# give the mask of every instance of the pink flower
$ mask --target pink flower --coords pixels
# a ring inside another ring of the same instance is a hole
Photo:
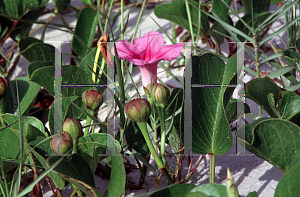
[[[142,78],[142,82],[144,87],[151,83],[150,69],[151,71],[152,79],[152,83],[155,84],[157,83],[157,66],[159,61],[163,60],[167,60],[169,61],[174,59],[179,55],[183,48],[184,44],[181,43],[169,45],[164,45],[163,37],[159,32],[152,31],[142,36],[144,37],[138,38],[133,40],[133,44],[127,41],[121,40],[116,44],[116,48],[118,53],[118,57],[121,59],[125,59],[134,64],[139,66],[141,72]],[[114,51],[111,52],[114,54]]]

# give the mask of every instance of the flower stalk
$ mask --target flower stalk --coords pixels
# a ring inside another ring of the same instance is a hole
[[[165,168],[164,164],[162,163],[157,154],[155,151],[154,147],[149,136],[147,128],[147,123],[145,122],[137,122],[137,124],[141,131],[143,135],[149,149],[156,163],[162,172],[166,177],[169,183],[169,184],[173,184],[173,181],[169,174]]]

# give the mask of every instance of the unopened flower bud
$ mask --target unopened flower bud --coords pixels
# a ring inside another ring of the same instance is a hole
[[[50,143],[52,151],[56,154],[58,155],[65,154],[73,147],[73,142],[72,138],[70,134],[66,132],[65,131],[62,135],[61,133],[56,135],[52,138]]]
[[[155,84],[152,89],[151,96],[153,101],[156,106],[161,106],[159,107],[165,108],[165,106],[170,96],[170,92],[168,88],[163,85],[158,83],[159,84]]]
[[[125,107],[125,112],[128,118],[129,118],[134,122],[146,122],[149,117],[151,112],[151,108],[150,103],[146,100],[148,99],[141,99],[137,98],[139,99],[134,99],[128,102]]]
[[[8,90],[8,82],[6,78],[4,77],[0,77],[0,99],[4,98]]]
[[[74,140],[80,138],[83,134],[82,130],[82,126],[80,122],[78,120],[70,118],[69,116],[64,122],[63,127],[63,131],[64,131],[70,134],[73,139]]]
[[[94,90],[88,90],[84,92],[82,96],[82,101],[89,110],[95,111],[99,109],[99,108],[102,104],[103,103],[103,99],[102,95],[98,92]]]
[[[229,197],[239,197],[238,191],[234,180],[230,172],[229,168],[227,168],[227,185],[226,183],[227,195]]]
[[[148,84],[150,85],[146,85],[148,86],[146,87],[143,86],[144,91],[148,99],[152,98],[151,97],[152,87],[151,89],[151,84]]]

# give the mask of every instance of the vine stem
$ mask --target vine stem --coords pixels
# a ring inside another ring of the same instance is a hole
[[[161,157],[163,161],[164,166],[166,166],[167,163],[165,157],[165,145],[166,135],[165,131],[166,133],[165,126],[165,117],[164,108],[163,108],[159,106],[157,106],[158,111],[160,120],[161,132]]]
[[[210,153],[210,159],[209,174],[209,183],[214,183],[215,181],[215,155]]]
[[[156,152],[155,151],[154,147],[149,136],[147,128],[147,123],[145,122],[137,122],[137,124],[141,131],[143,135],[147,145],[156,163],[162,172],[166,177],[170,185],[174,183],[172,179],[167,171],[164,166],[164,165],[159,158]]]
[[[253,34],[254,45],[255,57],[255,63],[257,74],[257,78],[260,78],[260,71],[259,60],[258,47],[257,42],[257,38],[256,34]],[[260,105],[259,108],[259,117],[262,117],[262,109]]]

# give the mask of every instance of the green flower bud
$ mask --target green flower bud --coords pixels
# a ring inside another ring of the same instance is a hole
[[[63,131],[64,131],[70,134],[73,139],[74,140],[80,138],[83,134],[82,130],[82,126],[80,122],[78,120],[70,118],[69,116],[65,121],[63,125]]]
[[[145,87],[143,86],[144,91],[148,99],[152,98],[151,97],[152,87],[151,89],[151,84],[148,84],[147,87]]]
[[[65,154],[73,147],[73,142],[72,138],[70,134],[66,132],[65,131],[62,135],[61,133],[54,136],[51,140],[50,144],[52,149],[54,153],[58,155]]]
[[[157,106],[161,106],[159,107],[165,108],[167,102],[170,96],[170,92],[168,88],[161,84],[155,84],[152,89],[151,95],[153,103]]]
[[[0,99],[4,98],[8,90],[8,82],[6,78],[4,77],[0,77]]]
[[[239,197],[238,191],[234,180],[230,172],[229,168],[227,168],[227,185],[226,183],[227,195],[229,197]]]
[[[89,110],[95,111],[99,109],[99,108],[102,104],[103,103],[103,99],[102,95],[98,92],[94,90],[88,90],[84,92],[82,96],[82,101]]]
[[[146,122],[149,117],[151,112],[151,108],[150,103],[146,100],[148,99],[141,99],[137,98],[139,99],[134,99],[128,102],[125,107],[125,112],[128,118],[129,118],[134,122]]]

